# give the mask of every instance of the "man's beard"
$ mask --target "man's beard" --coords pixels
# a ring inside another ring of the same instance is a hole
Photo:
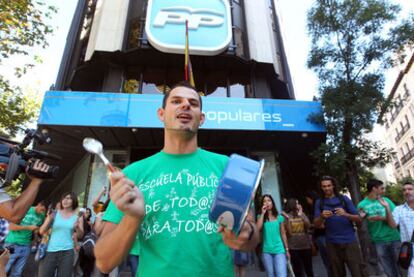
[[[410,195],[412,194],[408,195],[407,194],[406,201],[412,203],[410,202],[414,202],[414,195]]]
[[[165,127],[165,129],[182,135],[186,137],[192,137],[197,134],[198,130],[199,129],[195,127],[193,128],[189,127],[185,126],[187,127],[181,127],[175,128]]]

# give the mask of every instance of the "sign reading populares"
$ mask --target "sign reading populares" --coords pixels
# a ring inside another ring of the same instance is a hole
[[[189,37],[190,54],[205,55],[215,55],[220,53],[226,49],[231,42],[232,30],[230,7],[228,0],[149,0],[148,4],[146,22],[145,28],[149,42],[157,49],[163,52],[172,53],[183,53],[185,46],[185,28],[186,21],[188,21]]]
[[[38,123],[42,125],[96,126],[109,127],[148,128],[163,128],[162,122],[157,118],[157,110],[162,104],[162,95],[109,93],[49,91],[45,95]],[[308,119],[311,114],[322,112],[320,103],[316,102],[288,100],[262,99],[225,98],[203,97],[203,109],[206,119],[203,129],[228,130],[248,130],[281,131],[325,132],[325,127],[311,122]]]

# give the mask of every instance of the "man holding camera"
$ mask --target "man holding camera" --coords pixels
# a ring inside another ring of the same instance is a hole
[[[252,250],[257,245],[259,238],[255,225],[253,216],[248,217],[238,237],[229,230],[221,227],[216,232],[217,226],[208,220],[208,208],[215,194],[218,181],[227,162],[227,157],[198,148],[197,137],[198,127],[204,123],[205,117],[202,111],[202,100],[194,88],[184,83],[179,83],[169,92],[164,95],[162,107],[158,109],[158,118],[164,123],[164,147],[162,151],[148,158],[132,164],[124,169],[123,173],[119,172],[111,174],[111,202],[104,215],[105,224],[102,234],[95,247],[96,263],[99,269],[108,273],[125,258],[134,242],[138,239],[141,249],[137,276],[234,276],[231,248],[238,250]]]
[[[355,234],[354,224],[361,224],[362,221],[352,201],[347,197],[337,192],[338,186],[335,178],[328,176],[322,176],[320,183],[320,187],[323,193],[322,197],[315,202],[314,212],[314,222],[315,228],[319,228],[324,224],[326,232],[326,248],[330,263],[331,270],[333,277],[346,277],[345,263],[349,269],[353,277],[367,277],[366,267],[363,261],[360,249]]]
[[[22,220],[28,210],[31,206],[35,199],[39,190],[40,185],[43,180],[39,178],[27,175],[31,180],[31,181],[27,188],[15,199],[13,199],[5,192],[3,188],[0,188],[0,217],[4,218],[10,222],[17,224]],[[35,160],[32,170],[47,173],[50,166],[39,160]]]
[[[31,245],[33,232],[35,232],[43,222],[45,218],[46,206],[45,202],[41,201],[35,207],[31,207],[19,225],[10,222],[9,230],[10,230],[6,238],[6,247],[13,250],[14,253],[11,253],[10,258],[8,262],[6,267],[6,271],[8,275],[13,277],[17,277],[21,276],[25,265],[28,258],[30,254],[30,247]]]

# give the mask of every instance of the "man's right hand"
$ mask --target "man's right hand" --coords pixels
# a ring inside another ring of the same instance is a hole
[[[47,164],[38,159],[35,159],[34,162],[33,166],[33,170],[38,171],[44,172],[45,173],[49,170],[50,166]],[[30,178],[32,182],[36,182],[40,184],[43,180],[40,178],[33,176],[29,174],[28,173],[27,168],[26,170],[26,175]]]
[[[110,177],[111,185],[110,196],[111,200],[119,210],[123,212],[127,215],[141,219],[145,216],[145,204],[144,199],[142,194],[131,180],[130,180],[121,172],[113,172]]]

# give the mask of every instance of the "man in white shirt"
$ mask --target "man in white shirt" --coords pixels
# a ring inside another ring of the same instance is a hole
[[[406,202],[403,204],[396,207],[392,213],[391,212],[388,203],[381,199],[380,202],[386,209],[387,215],[387,222],[391,227],[396,228],[399,226],[400,230],[401,241],[403,242],[411,240],[412,235],[414,231],[414,184],[411,182],[406,182],[403,186],[403,195]],[[414,276],[414,259],[413,259],[409,268],[408,272],[408,276]]]

